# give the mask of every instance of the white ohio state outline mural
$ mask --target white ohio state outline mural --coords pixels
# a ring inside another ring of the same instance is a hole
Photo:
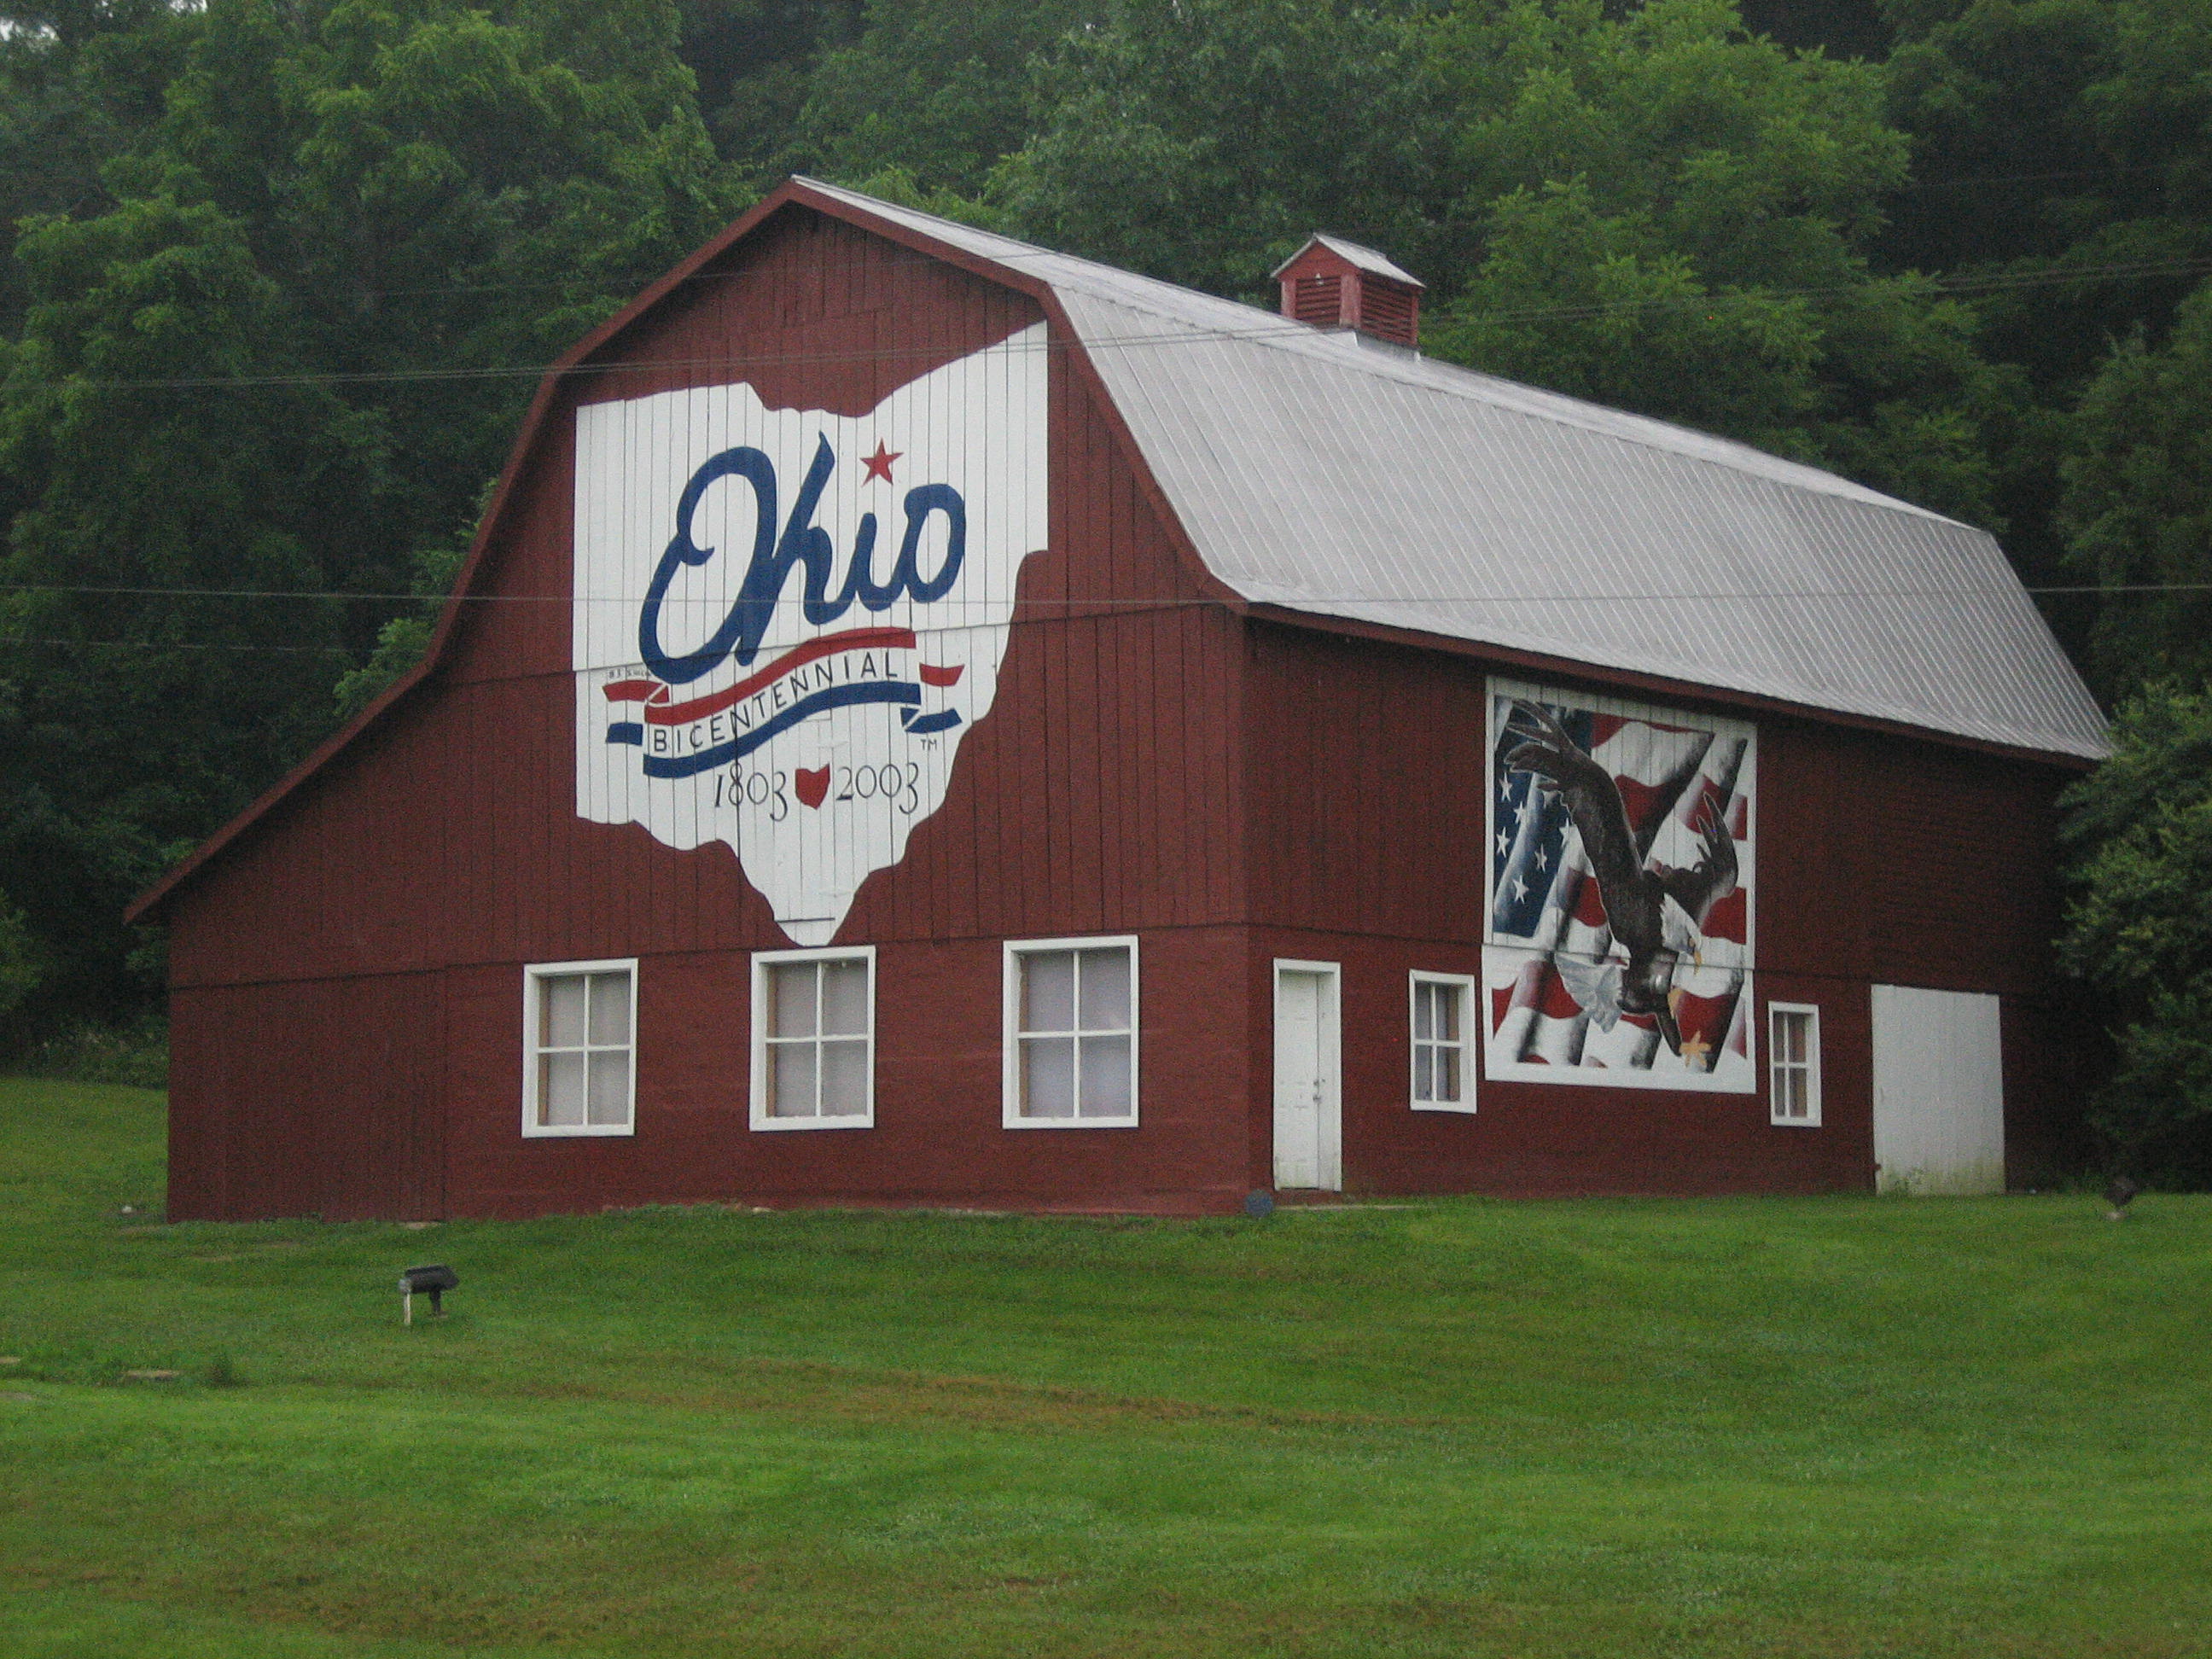
[[[1747,723],[1495,678],[1488,682],[1484,973],[1485,1075],[1487,1079],[1748,1094],[1758,1090],[1754,956],[1756,730]]]
[[[867,876],[901,860],[914,828],[941,806],[962,740],[994,704],[1022,562],[1047,544],[1047,343],[1042,323],[912,380],[858,418],[769,406],[743,381],[583,406],[577,412],[573,621],[578,815],[591,823],[640,824],[674,849],[726,842],[793,944],[827,945]]]

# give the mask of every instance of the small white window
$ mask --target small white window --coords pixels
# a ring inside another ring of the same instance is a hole
[[[1474,1111],[1472,1019],[1473,978],[1416,971],[1411,975],[1411,1105],[1414,1110]]]
[[[1769,1045],[1771,1121],[1777,1126],[1819,1127],[1821,1120],[1819,1011],[1816,1006],[1775,1002],[1769,1004],[1770,1035]]]
[[[1004,1121],[1008,1127],[1130,1127],[1137,1123],[1137,947],[1134,937],[1010,942],[1006,946]]]
[[[524,973],[523,1133],[526,1136],[629,1135],[634,1133],[636,962],[629,959],[527,966]]]
[[[873,946],[836,950],[763,952],[753,956],[752,1073],[750,1125],[756,1130],[870,1127],[873,1121]]]

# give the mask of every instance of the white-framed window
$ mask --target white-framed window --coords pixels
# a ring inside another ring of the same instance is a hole
[[[1008,941],[1005,948],[1003,1114],[1006,1127],[1133,1127],[1138,1122],[1138,948],[1135,936]]]
[[[635,1131],[637,963],[632,958],[530,965],[524,969],[522,1133],[526,1137],[631,1135]]]
[[[753,962],[750,1127],[757,1130],[871,1127],[873,1123],[875,947],[872,946],[755,953]]]
[[[1768,1006],[1771,1121],[1777,1126],[1820,1127],[1821,1119],[1819,1012],[1818,1006],[1771,1001]]]
[[[1415,971],[1410,975],[1411,1105],[1413,1109],[1471,1113],[1475,1110],[1473,1020],[1474,980],[1471,976]]]

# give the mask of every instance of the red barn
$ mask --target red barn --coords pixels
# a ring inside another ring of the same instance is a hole
[[[509,1215],[659,1201],[914,1203],[1185,1212],[1231,1208],[1251,1192],[1993,1190],[2047,1151],[2075,1044],[2045,985],[2053,794],[2102,750],[2100,714],[1986,534],[1746,447],[1424,360],[1411,348],[1419,284],[1371,252],[1320,237],[1284,266],[1285,318],[794,179],[585,342],[544,383],[424,665],[138,903],[172,931],[172,1213],[182,1217]]]

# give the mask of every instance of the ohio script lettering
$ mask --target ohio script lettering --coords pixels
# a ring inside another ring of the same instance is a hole
[[[639,823],[671,847],[727,843],[795,943],[827,943],[866,876],[900,860],[912,827],[940,806],[961,737],[993,704],[1021,561],[1044,544],[1047,469],[1042,325],[931,372],[858,418],[766,407],[744,382],[586,407],[578,413],[574,652],[579,815],[596,823]]]

